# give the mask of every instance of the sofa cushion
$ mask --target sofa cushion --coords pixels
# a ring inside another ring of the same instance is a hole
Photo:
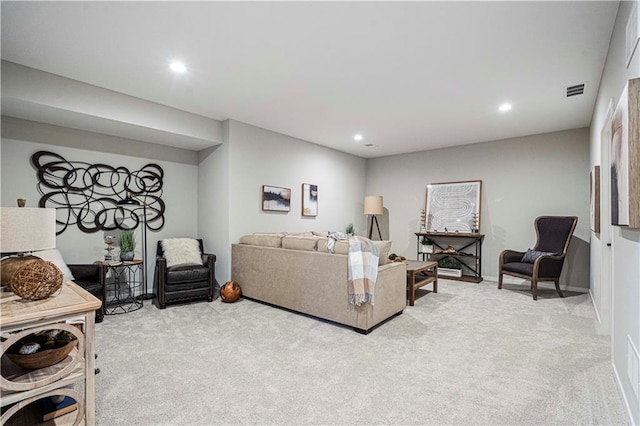
[[[262,234],[258,233],[242,236],[240,239],[240,244],[243,244],[260,246],[276,248],[282,248],[282,240],[283,234],[273,233],[272,234],[266,233]]]
[[[373,241],[373,244],[378,248],[379,252],[379,265],[385,265],[389,260],[388,258],[390,250],[392,243],[391,241],[386,241],[382,240],[384,241]]]
[[[315,236],[300,236],[288,235],[282,238],[282,248],[287,249],[301,250],[308,251],[316,251],[317,247],[317,243],[320,238]]]
[[[312,234],[319,237],[327,238],[329,233],[329,231],[312,231]]]
[[[168,268],[181,265],[202,265],[203,263],[198,240],[190,238],[170,238],[168,239],[163,239],[161,243]]]
[[[185,283],[204,282],[205,285],[208,285],[209,269],[204,266],[184,265],[167,267],[166,285],[173,285]]]

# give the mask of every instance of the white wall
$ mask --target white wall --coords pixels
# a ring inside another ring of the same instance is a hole
[[[121,165],[135,171],[148,163],[155,163],[164,169],[164,184],[162,197],[166,204],[165,224],[162,230],[156,232],[148,231],[147,258],[147,275],[149,289],[152,284],[156,244],[158,239],[173,237],[193,237],[197,236],[198,171],[195,165],[153,160],[128,155],[127,150],[136,150],[129,145],[122,145],[123,155],[107,153],[6,138],[2,137],[0,149],[1,153],[0,184],[2,206],[16,206],[16,198],[27,198],[27,207],[37,207],[40,196],[37,190],[37,181],[36,170],[31,166],[30,159],[35,152],[42,150],[59,154],[67,160],[91,163],[101,163],[116,167]],[[63,255],[67,263],[90,263],[104,259],[104,232],[82,233],[76,226],[71,226],[56,238],[57,247]],[[142,240],[139,230],[136,234],[137,243],[136,257],[141,258]],[[85,138],[93,138],[95,134],[85,132]],[[156,147],[160,152],[163,147]]]
[[[592,233],[592,264],[591,273],[593,281],[594,304],[600,315],[606,315],[610,310],[610,319],[612,346],[612,362],[633,423],[640,424],[640,397],[633,392],[628,373],[629,340],[640,350],[640,230],[621,227],[611,227],[606,223],[602,223],[603,232],[599,237]],[[622,1],[620,5],[599,90],[590,130],[590,165],[600,165],[603,173],[609,173],[609,165],[603,162],[601,138],[601,132],[604,125],[610,101],[615,105],[628,79],[640,77],[640,51],[636,51],[630,66],[626,67],[624,56],[625,46],[625,29],[631,8],[632,2]],[[609,276],[602,276],[603,267],[611,250],[613,273]],[[607,198],[602,200],[603,205],[611,201]],[[609,194],[608,190],[603,187],[603,194]],[[606,243],[611,243],[611,249],[607,248]],[[610,299],[611,306],[607,305]],[[604,297],[610,293],[610,297]]]
[[[541,215],[574,215],[578,217],[578,223],[564,269],[561,285],[566,288],[586,291],[588,287],[589,189],[589,161],[588,128],[565,131],[394,156],[369,159],[367,169],[367,192],[383,195],[385,207],[388,211],[390,238],[393,242],[392,250],[411,259],[416,259],[416,233],[419,229],[420,210],[424,208],[427,184],[432,183],[474,180],[482,180],[481,233],[486,234],[483,246],[482,272],[485,279],[497,279],[498,254],[505,248],[525,250],[535,244],[534,218]]]

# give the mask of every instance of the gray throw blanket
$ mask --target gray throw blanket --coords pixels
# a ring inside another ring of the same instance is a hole
[[[368,302],[374,306],[374,287],[377,280],[379,256],[379,251],[372,241],[366,238],[357,236],[349,238],[348,265],[348,287],[349,303],[358,306]]]

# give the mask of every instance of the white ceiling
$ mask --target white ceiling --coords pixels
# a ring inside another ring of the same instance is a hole
[[[217,120],[234,119],[367,158],[589,126],[618,5],[618,1],[448,2],[2,2],[2,59]],[[587,82],[586,95],[564,99],[565,86]],[[184,60],[190,72],[177,76],[167,69],[173,58]],[[505,101],[514,104],[511,113],[499,113],[496,107]],[[361,131],[365,140],[356,143],[352,136]],[[3,105],[3,114],[12,115],[10,105]],[[29,118],[28,112],[20,111],[21,118]]]

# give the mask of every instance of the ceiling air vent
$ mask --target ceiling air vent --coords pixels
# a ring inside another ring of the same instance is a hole
[[[580,95],[583,95],[585,92],[586,83],[582,83],[575,85],[569,86],[565,88],[565,98],[568,98]]]

